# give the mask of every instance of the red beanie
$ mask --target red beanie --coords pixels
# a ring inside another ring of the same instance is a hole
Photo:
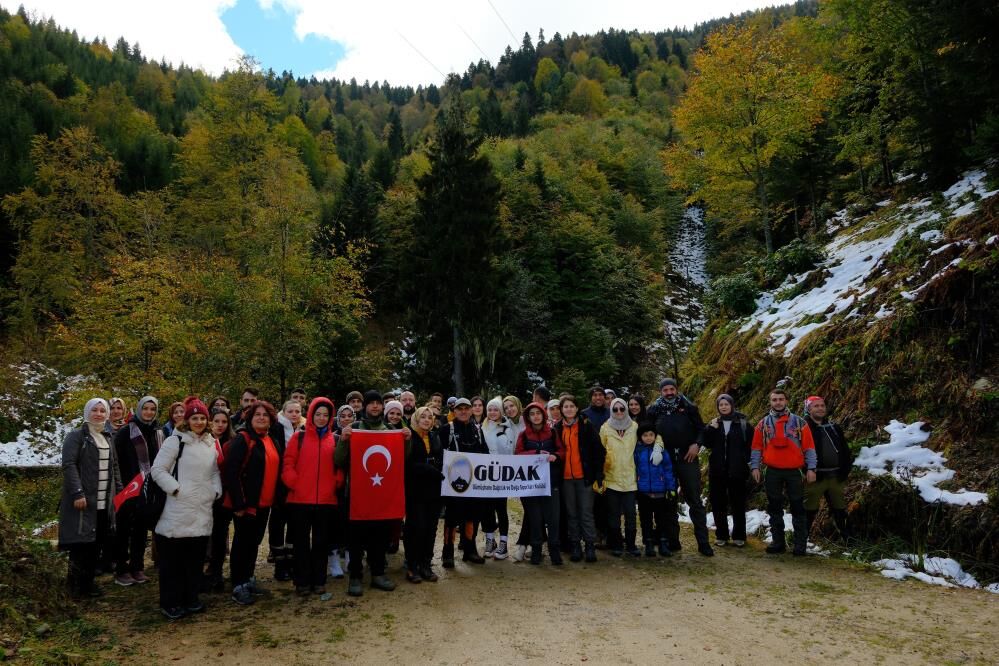
[[[816,401],[823,400],[822,396],[813,395],[807,397],[804,402],[804,410],[807,414],[810,407],[812,403]]]
[[[209,411],[205,403],[195,397],[185,399],[185,411],[184,415],[185,421],[189,420],[194,415],[199,414],[203,415],[207,418],[209,415]]]

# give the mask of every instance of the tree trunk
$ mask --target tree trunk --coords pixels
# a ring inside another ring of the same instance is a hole
[[[462,356],[460,342],[460,332],[457,324],[452,324],[453,342],[453,378],[455,393],[456,396],[463,397],[464,392],[463,379]]]

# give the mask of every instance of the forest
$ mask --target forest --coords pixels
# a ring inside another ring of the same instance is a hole
[[[220,77],[148,58],[126,39],[86,42],[50,21],[0,12],[0,228],[2,332],[5,361],[32,359],[115,391],[168,395],[233,393],[249,382],[276,396],[299,384],[338,395],[355,386],[408,386],[468,393],[524,391],[541,380],[561,390],[580,391],[595,381],[621,389],[648,387],[666,369],[677,368],[686,344],[664,337],[664,323],[677,319],[666,297],[682,286],[668,259],[686,204],[707,210],[709,313],[743,315],[756,292],[813,263],[829,215],[845,204],[876,200],[884,190],[943,183],[970,164],[981,164],[999,148],[999,49],[995,48],[996,7],[985,2],[827,0],[806,2],[655,33],[608,29],[592,35],[527,35],[492,63],[482,60],[442,82],[411,88],[381,82],[308,79],[261,69],[249,56]]]

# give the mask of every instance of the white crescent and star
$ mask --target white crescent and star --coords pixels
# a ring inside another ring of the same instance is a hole
[[[392,461],[391,453],[384,445],[375,445],[368,448],[365,452],[362,458],[362,466],[367,473],[367,467],[368,459],[373,455],[382,455],[386,460],[386,472],[391,467]],[[385,478],[377,473],[370,477],[374,486],[381,486],[381,482]]]

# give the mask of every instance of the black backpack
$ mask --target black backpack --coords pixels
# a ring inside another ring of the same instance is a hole
[[[144,478],[142,487],[137,498],[137,510],[140,520],[150,529],[154,529],[162,514],[165,507],[166,497],[165,491],[158,486],[153,479],[151,473],[147,473]],[[179,437],[179,448],[173,471],[174,478],[179,480],[178,474],[179,462],[183,453],[185,443],[183,438]]]

